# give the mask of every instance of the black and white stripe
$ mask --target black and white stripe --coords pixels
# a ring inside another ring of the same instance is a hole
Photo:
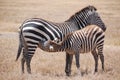
[[[92,52],[93,57],[94,55],[95,63],[95,72],[97,72],[98,60],[98,55],[100,55],[100,57],[102,64],[102,68],[104,71],[104,57],[103,53],[104,39],[105,35],[103,30],[97,26],[93,25],[91,25],[91,26],[83,28],[84,29],[78,30],[67,35],[62,43],[58,44],[52,41],[49,41],[49,44],[45,46],[47,50],[49,48],[50,48],[51,51],[56,52],[61,51],[65,51],[69,54],[71,55],[75,54],[84,53]],[[69,69],[71,68],[71,64],[69,66],[70,68]],[[52,47],[49,46],[54,46]],[[76,60],[78,60],[77,58]],[[71,59],[70,61],[72,61]],[[72,70],[68,70],[70,71]]]
[[[45,45],[47,41],[52,40],[56,41],[57,42],[61,42],[66,34],[67,34],[76,30],[81,29],[87,26],[87,25],[91,25],[91,20],[92,22],[92,24],[96,24],[97,25],[96,21],[97,17],[99,17],[99,15],[95,16],[93,15],[96,14],[97,14],[96,9],[96,8],[92,6],[88,6],[86,7],[80,11],[76,13],[67,20],[66,21],[62,23],[58,23],[52,22],[37,18],[34,18],[26,20],[21,26],[20,29],[20,35],[19,33],[20,37],[19,38],[20,40],[18,52],[16,60],[18,59],[23,48],[22,69],[23,67],[22,71],[24,72],[24,64],[26,61],[27,65],[27,69],[29,73],[31,73],[30,64],[31,59],[34,54],[35,51],[37,47],[39,47],[45,51],[48,51],[42,47],[38,44],[42,41]],[[98,26],[101,27],[105,32],[106,27],[104,26]],[[101,21],[100,24],[104,24],[101,19],[102,18],[99,18],[100,20]]]

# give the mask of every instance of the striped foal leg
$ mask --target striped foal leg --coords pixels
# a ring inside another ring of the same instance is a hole
[[[101,62],[102,66],[102,70],[104,71],[104,59],[103,50],[103,46],[102,44],[99,48],[98,46],[98,54],[100,57]]]
[[[94,56],[95,64],[95,68],[94,73],[98,71],[98,55],[96,50],[95,48],[92,52],[93,58]]]

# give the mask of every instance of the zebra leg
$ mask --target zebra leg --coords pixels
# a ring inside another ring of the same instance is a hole
[[[102,70],[104,71],[104,58],[103,51],[103,47],[99,47],[101,48],[98,48],[98,54],[100,57],[101,62],[102,66]]]
[[[25,59],[24,56],[21,60],[21,61],[22,73],[24,73],[24,67]]]
[[[70,55],[70,54],[66,52],[66,64],[65,71],[67,76],[70,76],[71,72],[71,67],[73,56],[74,55]]]
[[[69,64],[68,68],[69,66],[68,70],[69,68],[69,73],[68,73],[70,76],[71,72],[71,68],[73,57],[73,56],[74,55],[70,54]]]
[[[24,73],[24,69],[25,59],[25,55],[24,57],[25,53],[25,49],[23,49],[23,55],[21,61],[22,73]]]
[[[79,59],[79,53],[76,53],[75,56],[76,61],[76,65],[78,69],[80,68]]]
[[[31,73],[31,68],[30,64],[32,57],[27,55],[26,58],[28,59],[26,59],[27,71],[30,75]]]
[[[93,49],[92,54],[93,55],[95,62],[95,68],[94,73],[98,71],[98,55],[95,49],[94,51]]]
[[[26,60],[27,70],[28,73],[31,74],[31,65],[30,67],[31,60],[33,56],[36,49],[37,48],[29,49],[28,47],[28,51],[25,57]]]
[[[104,72],[104,55],[102,54],[100,54],[100,58],[102,65],[102,69]]]
[[[75,54],[76,64],[78,72],[77,74],[81,76],[80,66],[79,61],[79,56],[80,56],[79,52]]]
[[[29,48],[28,46],[27,50],[25,47],[23,50],[23,57],[21,61],[22,67],[22,71],[24,74],[24,63],[26,62],[27,67],[27,71],[30,75],[31,73],[31,65],[30,67],[31,60],[33,56],[36,49],[35,45],[33,48],[33,46]]]
[[[69,76],[69,71],[70,73],[69,69],[69,66],[70,56],[66,51],[66,64],[65,71],[67,76]]]

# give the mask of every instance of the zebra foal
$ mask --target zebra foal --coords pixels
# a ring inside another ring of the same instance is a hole
[[[91,52],[94,58],[95,62],[95,68],[94,72],[97,72],[98,70],[98,56],[99,54],[102,65],[102,70],[104,70],[104,57],[103,53],[104,39],[105,35],[103,30],[97,26],[95,25],[91,25],[88,27],[86,27],[80,30],[78,30],[67,35],[61,43],[59,43],[59,44],[52,41],[49,41],[47,45],[40,44],[43,45],[46,49],[50,49],[52,52],[65,51],[69,54],[72,55],[74,54],[85,53]],[[69,68],[70,73],[69,71],[70,74],[71,72],[72,57],[70,60],[71,65],[70,63]],[[77,58],[76,60],[78,60]]]

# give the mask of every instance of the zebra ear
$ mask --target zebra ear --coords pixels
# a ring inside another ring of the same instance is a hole
[[[97,8],[93,6],[91,6],[93,10],[94,9],[96,12],[97,10]]]
[[[97,8],[93,6],[90,6],[89,4],[89,9],[96,11],[97,11]]]

